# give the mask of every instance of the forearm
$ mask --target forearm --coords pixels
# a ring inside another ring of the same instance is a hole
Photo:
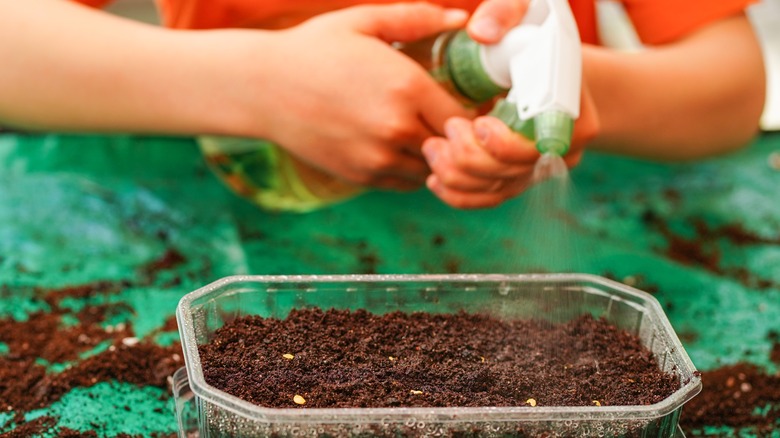
[[[219,75],[219,33],[176,32],[132,22],[60,0],[0,0],[0,57],[3,61],[0,71],[0,123],[30,129],[102,132],[137,132],[171,134],[228,133],[241,124],[240,117],[229,99],[230,93],[219,93],[227,87],[224,75]]]
[[[746,18],[742,16],[711,25],[680,42],[657,48],[651,48],[639,53],[622,53],[594,47],[584,47],[584,77],[595,102],[600,121],[601,132],[591,145],[594,149],[660,160],[677,160],[694,159],[730,151],[746,144],[756,133],[765,97],[765,76],[760,47]]]

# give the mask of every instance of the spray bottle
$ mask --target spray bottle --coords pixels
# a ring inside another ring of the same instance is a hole
[[[535,141],[537,149],[542,153],[565,155],[570,146],[574,121],[579,115],[582,62],[580,41],[576,23],[566,0],[532,0],[523,21],[509,32],[498,44],[487,46],[479,45],[462,32],[454,37],[448,51],[449,74],[461,93],[477,103],[482,102],[508,91],[505,98],[498,101],[489,114],[500,119],[514,130]]]
[[[416,43],[396,45],[399,50],[416,60],[431,73],[435,79],[466,106],[477,106],[503,95],[489,114],[502,120],[512,129],[535,141],[539,152],[563,156],[570,147],[574,120],[578,117],[581,81],[581,47],[576,23],[566,0],[532,0],[523,21],[495,45],[485,46],[476,43],[463,30],[447,32]],[[214,171],[233,189],[265,209],[302,212],[309,211],[350,198],[361,192],[361,188],[340,181],[302,163],[275,144],[258,140],[220,137],[200,137],[199,142],[204,155]]]

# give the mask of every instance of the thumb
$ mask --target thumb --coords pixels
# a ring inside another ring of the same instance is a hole
[[[540,156],[533,142],[514,132],[499,119],[489,116],[482,116],[474,120],[474,127],[475,135],[482,145],[485,151],[498,161],[517,165],[522,164],[532,165]]]
[[[484,0],[478,7],[469,21],[467,28],[469,35],[478,42],[484,44],[493,44],[499,42],[509,30],[519,24],[527,11],[530,0]]]
[[[463,27],[468,17],[468,13],[460,9],[448,9],[428,3],[421,2],[417,3],[403,3],[388,5],[369,5],[352,7],[338,12],[340,26],[345,26],[364,34],[376,37],[388,42],[403,42],[414,41],[443,31]]]

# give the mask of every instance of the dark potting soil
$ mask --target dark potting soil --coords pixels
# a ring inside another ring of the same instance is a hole
[[[718,275],[731,278],[750,288],[758,290],[776,289],[780,288],[780,283],[770,278],[765,278],[758,275],[741,266],[723,266],[722,261],[723,248],[722,243],[727,242],[736,247],[759,245],[780,245],[780,236],[763,236],[746,229],[740,224],[728,224],[717,226],[710,225],[698,218],[688,219],[686,223],[692,230],[692,234],[688,236],[675,232],[666,220],[653,210],[646,210],[641,217],[644,224],[660,233],[668,242],[667,248],[663,250],[669,258],[685,265],[697,266]]]
[[[249,316],[234,320],[217,331],[210,343],[199,347],[206,381],[214,387],[258,405],[278,408],[301,407],[424,407],[649,405],[663,400],[680,387],[677,377],[660,371],[652,353],[642,346],[638,338],[601,320],[586,315],[563,325],[551,326],[547,323],[527,320],[506,321],[479,314],[392,313],[380,316],[363,311],[306,309],[292,311],[285,320]]]
[[[168,387],[167,378],[184,363],[179,342],[166,347],[157,345],[153,339],[155,335],[177,329],[170,319],[143,339],[137,339],[132,325],[129,321],[112,325],[106,323],[118,316],[130,316],[133,312],[132,306],[122,303],[86,304],[78,310],[60,305],[63,299],[87,300],[92,297],[119,293],[125,282],[96,282],[87,284],[38,291],[41,300],[49,304],[49,311],[30,313],[25,321],[11,318],[0,318],[0,341],[6,345],[7,353],[0,355],[0,412],[14,412],[14,417],[4,424],[0,421],[0,438],[25,437],[56,433],[60,436],[92,436],[87,433],[56,427],[57,418],[43,417],[26,422],[23,415],[32,410],[49,406],[74,388],[92,386],[100,382],[115,381],[147,386]],[[108,344],[107,349],[84,359],[81,355],[104,343]],[[45,365],[68,362],[69,367],[59,372],[51,372]]]
[[[92,386],[99,382],[115,380],[121,382],[167,388],[167,377],[184,364],[179,343],[166,347],[161,347],[148,340],[140,340],[128,335],[133,330],[129,326],[120,331],[114,331],[99,338],[112,341],[108,349],[88,358],[74,362],[72,366],[59,373],[48,373],[45,367],[36,362],[36,355],[46,356],[45,352],[52,351],[53,357],[73,360],[85,346],[90,346],[97,330],[95,326],[78,325],[59,332],[44,331],[37,333],[31,329],[41,326],[56,326],[61,316],[53,314],[41,314],[26,322],[0,320],[0,328],[4,323],[15,326],[15,331],[0,332],[0,341],[6,342],[10,348],[9,354],[0,358],[0,411],[13,411],[20,415],[30,410],[45,407],[58,400],[72,388]],[[75,338],[72,342],[65,342],[74,349],[66,356],[56,342],[69,340]],[[85,341],[78,341],[79,337]]]
[[[753,364],[739,363],[707,371],[702,373],[703,391],[684,406],[680,422],[686,433],[693,435],[695,430],[707,426],[725,426],[748,429],[758,437],[768,437],[780,427],[780,375],[769,375]]]

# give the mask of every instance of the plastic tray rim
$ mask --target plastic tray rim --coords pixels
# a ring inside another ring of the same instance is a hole
[[[492,421],[599,420],[648,420],[663,417],[675,411],[701,391],[701,379],[673,329],[657,299],[650,294],[615,281],[592,274],[566,273],[562,274],[473,274],[311,275],[235,275],[222,278],[183,296],[177,307],[177,316],[183,348],[190,351],[189,360],[185,361],[190,386],[194,394],[204,401],[241,416],[257,421],[312,423],[341,423],[359,416],[363,420],[374,418],[387,422],[402,421],[412,415],[434,416],[439,421],[467,422],[472,421]],[[659,321],[682,360],[684,366],[688,367],[692,375],[690,382],[683,382],[680,389],[662,401],[651,405],[552,407],[479,407],[475,408],[455,407],[428,408],[271,408],[258,406],[217,389],[207,384],[201,370],[200,358],[196,346],[189,345],[187,341],[195,338],[192,317],[188,311],[193,301],[230,284],[245,282],[266,283],[391,282],[410,282],[414,281],[438,282],[443,281],[453,282],[518,281],[526,282],[575,281],[601,284],[644,300],[657,314],[664,316]]]

